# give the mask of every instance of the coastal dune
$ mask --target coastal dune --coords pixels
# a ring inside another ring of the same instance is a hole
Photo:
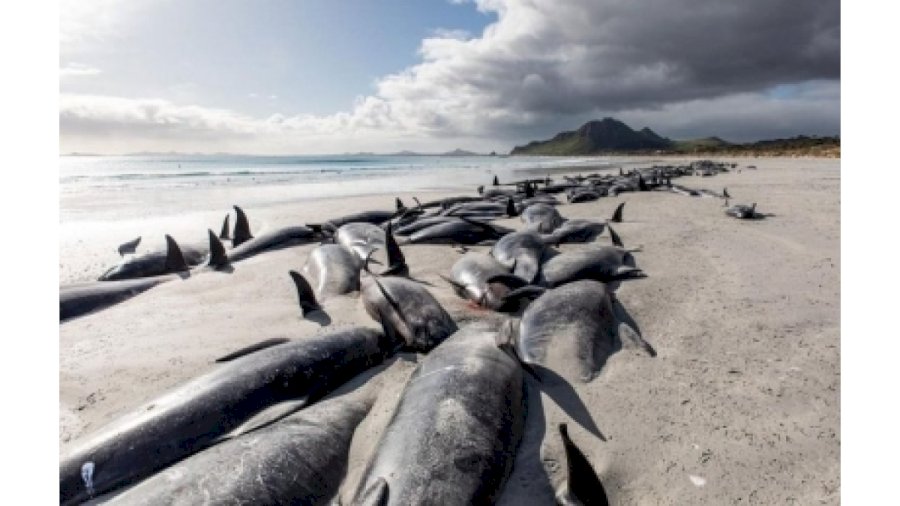
[[[542,391],[529,379],[527,431],[499,504],[550,504],[564,464],[557,426],[562,422],[597,471],[613,504],[839,504],[840,495],[840,159],[740,158],[734,160],[740,170],[709,177],[682,177],[677,184],[719,192],[726,186],[734,204],[756,203],[765,220],[736,220],[725,215],[722,200],[659,192],[626,193],[588,203],[560,205],[564,217],[606,220],[619,202],[626,202],[623,223],[613,225],[627,247],[641,249],[635,256],[647,279],[625,282],[616,295],[658,353],[655,358],[628,347],[613,355],[593,382],[573,385],[567,393]],[[215,366],[215,359],[243,347],[274,337],[302,338],[337,327],[359,325],[377,328],[355,293],[321,301],[326,317],[303,319],[288,270],[300,270],[315,243],[266,253],[235,264],[233,272],[204,272],[160,285],[119,305],[60,324],[60,454],[66,454],[82,438],[133,409]],[[457,321],[488,320],[499,324],[506,317],[465,303],[441,278],[462,254],[449,246],[403,245],[411,275],[422,282]],[[384,194],[282,204],[259,211],[245,207],[254,229],[315,222],[358,211],[393,208],[393,196]],[[368,419],[360,427],[351,450],[349,477],[358,476],[389,417],[417,356],[405,353]],[[113,242],[73,255],[79,275],[117,262]],[[476,192],[468,188],[450,192],[405,191],[395,194],[411,205],[413,194],[424,200]],[[584,418],[572,421],[572,405],[582,403],[606,442],[585,429]],[[619,161],[625,168],[692,160],[626,158]],[[200,240],[208,227],[218,232],[222,216],[199,215],[203,228],[190,232]],[[515,218],[496,222],[520,230],[522,222]],[[560,251],[590,248],[592,244],[565,244]],[[487,252],[490,246],[475,246],[471,250]],[[608,244],[606,232],[596,241]]]

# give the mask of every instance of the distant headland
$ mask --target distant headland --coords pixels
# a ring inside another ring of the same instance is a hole
[[[715,136],[690,140],[673,140],[663,137],[646,127],[636,131],[624,123],[612,117],[587,122],[576,130],[563,132],[547,140],[530,142],[512,149],[510,155],[551,155],[556,156],[610,154],[706,154],[748,156],[807,156],[840,157],[840,136],[797,136],[793,138],[765,140],[748,143],[732,143]]]

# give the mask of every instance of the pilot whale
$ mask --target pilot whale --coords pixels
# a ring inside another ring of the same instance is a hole
[[[152,401],[94,434],[60,462],[60,504],[73,504],[133,483],[181,459],[226,439],[268,424],[316,401],[352,377],[380,363],[396,351],[400,343],[374,330],[358,327],[304,337],[239,356]]]

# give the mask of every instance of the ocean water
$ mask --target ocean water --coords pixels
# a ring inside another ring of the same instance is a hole
[[[59,174],[61,224],[71,220],[109,217],[118,219],[143,216],[154,207],[166,215],[195,207],[192,203],[208,203],[220,196],[230,203],[237,197],[245,204],[265,205],[290,200],[406,191],[474,188],[480,184],[489,185],[494,174],[503,179],[564,167],[608,165],[606,160],[593,157],[418,156],[339,155],[318,156],[161,155],[157,156],[61,156]]]
[[[474,195],[477,185],[490,185],[495,174],[503,182],[528,177],[541,177],[567,167],[602,168],[611,166],[607,159],[590,157],[419,156],[303,156],[163,155],[157,156],[61,156],[59,160],[60,236],[60,282],[94,279],[100,270],[117,261],[115,246],[138,235],[143,237],[140,250],[162,247],[164,234],[169,233],[181,243],[203,243],[207,227],[218,231],[223,216],[236,204],[248,211],[253,229],[303,222],[299,216],[283,214],[285,209],[297,209],[297,203],[310,202],[302,208],[312,211],[325,206],[313,201],[325,199],[331,203],[344,197],[385,194],[383,209],[393,208],[393,194],[442,190]],[[323,219],[310,212],[305,219]]]

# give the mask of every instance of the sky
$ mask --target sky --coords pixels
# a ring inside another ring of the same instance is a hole
[[[157,151],[289,154],[411,150],[437,152],[460,148],[483,152],[506,152],[514,146],[576,128],[590,119],[616,117],[636,129],[646,126],[674,140],[716,135],[734,143],[798,135],[836,135],[840,133],[840,3],[836,0],[756,0],[752,2],[723,2],[719,0],[221,0],[62,0],[60,5],[59,96],[60,152],[121,153]]]

